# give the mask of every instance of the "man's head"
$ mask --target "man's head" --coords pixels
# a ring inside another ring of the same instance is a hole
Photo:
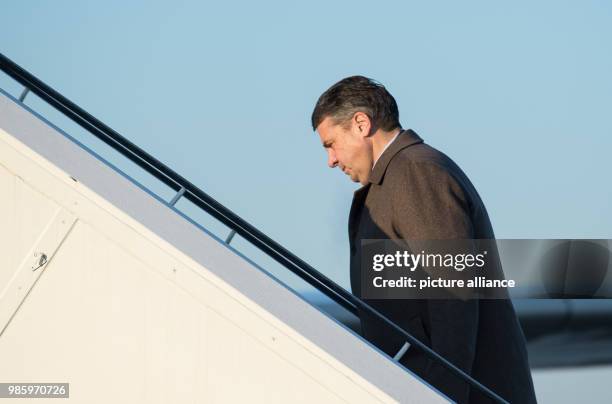
[[[333,168],[339,166],[345,174],[349,175],[353,181],[366,185],[373,165],[374,157],[372,141],[372,136],[379,132],[389,132],[400,127],[398,109],[395,100],[384,86],[372,80],[362,76],[353,76],[344,79],[335,84],[321,95],[312,114],[312,128],[318,132],[322,142],[328,153],[328,165]]]

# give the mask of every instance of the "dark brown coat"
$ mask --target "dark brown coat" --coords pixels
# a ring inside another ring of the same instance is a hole
[[[427,240],[462,239],[494,239],[494,233],[485,207],[474,187],[459,167],[447,156],[428,145],[412,130],[404,130],[383,153],[375,165],[368,184],[355,192],[349,219],[349,236],[351,252],[351,286],[354,294],[360,296],[360,239],[404,239]],[[378,310],[483,384],[512,403],[535,403],[535,398],[523,333],[510,300],[380,300],[365,300]],[[461,403],[484,403],[489,401],[472,388],[426,357],[412,346],[400,362],[454,400]],[[362,330],[364,337],[392,357],[404,343],[372,318],[362,316]]]

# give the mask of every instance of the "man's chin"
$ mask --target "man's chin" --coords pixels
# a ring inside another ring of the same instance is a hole
[[[367,179],[363,180],[362,180],[357,177],[350,176],[351,180],[355,183],[360,183],[362,185],[366,185],[367,183]]]
[[[351,178],[354,182],[359,183],[362,185],[367,185],[369,182],[369,175],[368,177],[362,178]]]
[[[344,173],[352,180],[350,181],[357,183],[361,183],[362,185],[366,185],[364,184],[367,183],[367,178],[365,181],[361,181],[357,175],[351,172],[352,173]]]

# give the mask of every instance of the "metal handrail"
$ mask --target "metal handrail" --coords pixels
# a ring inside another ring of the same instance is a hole
[[[180,197],[184,197],[230,228],[232,232],[226,242],[231,241],[234,231],[278,262],[352,313],[359,317],[359,310],[380,320],[428,356],[496,402],[507,403],[504,399],[454,365],[415,337],[364,302],[344,289],[320,272],[260,231],[173,170],[72,102],[5,56],[0,53],[0,69],[25,87],[19,101],[23,102],[29,90],[82,127],[178,193],[167,206],[172,207]],[[402,355],[396,355],[397,361]]]

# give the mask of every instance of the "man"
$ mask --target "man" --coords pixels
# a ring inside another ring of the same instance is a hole
[[[320,96],[312,115],[312,127],[317,131],[328,154],[328,167],[338,167],[355,182],[364,186],[355,192],[349,219],[349,235],[351,254],[351,286],[354,294],[361,297],[360,276],[361,239],[443,240],[456,239],[494,239],[494,234],[484,205],[469,179],[450,158],[426,144],[414,131],[401,129],[397,104],[391,94],[379,83],[362,76],[353,76],[341,80]],[[513,403],[535,403],[535,397],[523,334],[510,300],[446,299],[406,299],[400,300],[370,299],[366,302],[457,366],[506,400]],[[412,346],[401,359],[401,363],[455,401],[462,403],[491,402],[488,398]],[[363,336],[389,355],[394,356],[405,342],[373,318],[361,315]]]

